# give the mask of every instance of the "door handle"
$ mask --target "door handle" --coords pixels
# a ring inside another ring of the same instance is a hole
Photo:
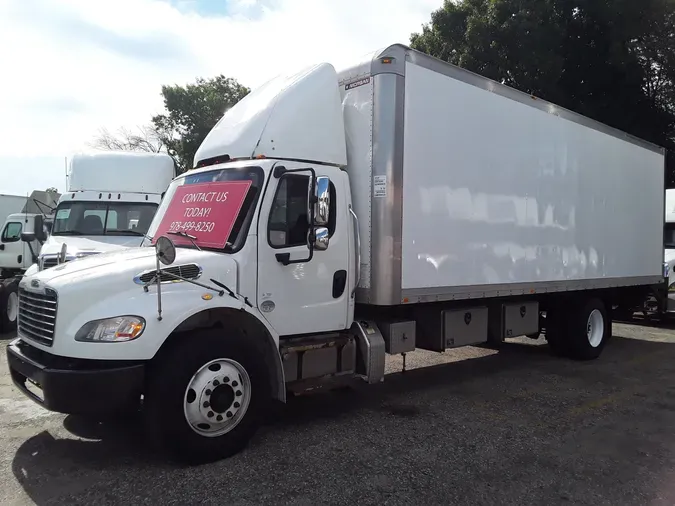
[[[0,244],[0,251],[4,251],[5,250],[5,246],[4,244]]]

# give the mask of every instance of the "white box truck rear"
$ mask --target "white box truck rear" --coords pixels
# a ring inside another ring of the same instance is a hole
[[[272,400],[285,401],[287,391],[300,392],[357,378],[373,384],[384,379],[385,354],[404,354],[419,348],[439,351],[476,343],[498,344],[510,337],[544,334],[555,353],[585,360],[597,358],[611,335],[611,308],[663,287],[664,153],[659,147],[396,44],[339,73],[327,63],[273,79],[229,109],[203,142],[195,157],[195,168],[172,181],[149,229],[145,247],[92,256],[24,277],[19,297],[38,301],[51,322],[23,329],[22,318],[31,316],[30,306],[19,310],[19,338],[6,347],[14,384],[35,400],[24,384],[36,380],[44,391],[39,403],[54,411],[89,415],[141,406],[151,437],[184,461],[202,462],[233,455],[250,439]]]

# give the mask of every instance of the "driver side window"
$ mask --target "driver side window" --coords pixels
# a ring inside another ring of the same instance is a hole
[[[309,228],[307,212],[308,202],[308,192],[309,176],[301,175],[286,175],[281,178],[271,209],[268,228],[268,242],[274,248],[285,248],[306,245]]]
[[[22,222],[11,222],[7,223],[2,233],[1,240],[3,243],[15,242],[19,241],[21,237],[22,227]]]

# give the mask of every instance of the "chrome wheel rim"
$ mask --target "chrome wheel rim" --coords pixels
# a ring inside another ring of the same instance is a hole
[[[209,362],[202,366],[192,377],[185,391],[184,398],[184,413],[186,420],[194,432],[205,437],[218,437],[231,431],[239,424],[246,414],[250,404],[251,396],[251,381],[245,368],[239,363],[231,359],[220,358]]]
[[[587,321],[587,330],[586,328],[588,342],[593,348],[597,348],[600,344],[604,336],[604,319],[602,313],[598,309],[594,309],[590,314]]]

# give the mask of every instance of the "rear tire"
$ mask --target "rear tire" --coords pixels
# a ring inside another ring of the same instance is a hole
[[[209,329],[192,332],[188,339],[179,341],[157,357],[157,362],[149,372],[143,406],[144,425],[149,436],[155,444],[168,451],[175,459],[188,464],[208,463],[235,455],[245,447],[258,428],[265,409],[269,406],[271,398],[267,371],[263,361],[237,329]]]
[[[569,325],[567,335],[568,349],[570,357],[577,360],[593,360],[599,357],[612,334],[612,321],[602,300],[597,298],[593,298],[577,306],[569,321]]]
[[[13,278],[2,281],[0,288],[0,333],[7,333],[15,331],[17,327],[18,311],[18,279]]]

